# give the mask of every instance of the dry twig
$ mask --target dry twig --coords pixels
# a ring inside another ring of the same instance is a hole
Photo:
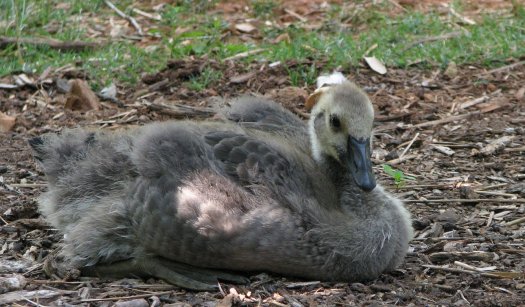
[[[472,275],[477,275],[485,277],[496,278],[500,279],[513,278],[521,278],[525,277],[525,273],[517,272],[495,272],[487,273],[474,271],[455,268],[445,267],[446,266],[428,265],[422,265],[423,267],[431,269],[454,273],[464,273]]]
[[[236,60],[239,59],[246,58],[246,57],[260,53],[266,50],[267,49],[260,48],[258,49],[251,50],[244,52],[242,52],[232,56],[225,58],[224,61]]]
[[[97,48],[102,46],[102,44],[97,42],[73,41],[62,41],[54,39],[48,38],[35,38],[37,37],[29,38],[21,38],[0,36],[0,49],[4,48],[9,45],[24,44],[28,45],[47,46],[53,49],[65,50],[74,51],[80,51],[88,49],[92,49]]]
[[[403,50],[403,52],[421,44],[437,41],[444,40],[446,40],[460,36],[464,32],[458,31],[457,32],[453,32],[441,35],[423,38],[408,44]]]
[[[141,27],[136,20],[132,17],[126,14],[116,7],[113,3],[108,0],[105,0],[104,2],[121,17],[129,21],[132,25],[137,31],[137,33],[141,36],[145,35],[144,34]]]
[[[476,22],[471,19],[460,14],[456,11],[455,10],[452,6],[449,6],[449,10],[451,14],[461,20],[461,22],[462,22],[466,24],[472,25],[476,25]],[[447,6],[446,4],[445,6]]]
[[[511,64],[488,71],[482,74],[482,75],[486,75],[495,73],[502,72],[508,70],[510,70],[523,65],[525,64],[525,60],[523,61],[522,61]]]
[[[86,302],[92,302],[109,301],[128,300],[140,298],[145,298],[153,296],[159,296],[168,294],[172,294],[173,292],[174,291],[166,291],[164,292],[159,292],[155,293],[155,292],[144,294],[136,295],[121,297],[110,297],[104,298],[84,299],[79,301],[83,303]],[[182,293],[174,293],[175,294],[184,294]]]
[[[406,147],[401,154],[398,159],[402,159],[402,158],[407,152],[410,148],[419,135],[421,133],[417,132],[416,134]]]
[[[525,203],[525,199],[424,199],[420,200],[403,200],[403,202],[408,203],[455,203],[453,202],[462,203],[470,203],[485,202],[506,203]]]
[[[186,105],[173,104],[169,105],[158,103],[153,103],[145,102],[144,104],[148,109],[172,116],[175,118],[208,118],[214,116],[217,112],[211,108],[199,108]]]
[[[521,217],[521,218],[516,219],[508,222],[503,225],[508,226],[517,225],[525,222],[525,217]]]
[[[488,95],[484,95],[481,97],[476,98],[465,102],[461,103],[459,107],[460,109],[464,109],[470,107],[484,102],[488,100],[493,96],[497,95],[497,94],[501,93],[501,89],[499,89]]]
[[[296,18],[302,22],[307,22],[308,20],[304,17],[293,11],[289,9],[286,9],[285,7],[284,11],[288,14]]]

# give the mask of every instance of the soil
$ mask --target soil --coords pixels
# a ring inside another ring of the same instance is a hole
[[[299,280],[261,273],[250,277],[249,285],[222,284],[218,292],[193,292],[174,287],[159,280],[121,279],[102,279],[79,276],[74,272],[64,278],[45,275],[44,264],[48,256],[59,248],[61,235],[47,225],[38,212],[36,199],[45,189],[45,177],[33,159],[27,141],[35,136],[69,127],[87,127],[101,129],[118,129],[150,122],[175,119],[216,120],[217,107],[242,94],[265,95],[306,119],[305,100],[314,87],[292,87],[286,68],[315,65],[322,72],[325,63],[306,60],[272,66],[267,63],[240,64],[233,61],[218,63],[202,57],[170,62],[161,72],[144,76],[137,86],[119,86],[116,97],[101,101],[98,110],[82,111],[81,100],[68,105],[67,81],[78,78],[89,81],[89,76],[72,65],[31,77],[25,86],[9,90],[0,88],[0,112],[16,118],[14,127],[9,127],[9,121],[0,115],[0,305],[33,306],[222,306],[376,306],[385,305],[420,306],[523,306],[525,301],[525,81],[525,64],[509,60],[509,67],[492,71],[476,66],[429,70],[415,66],[406,70],[390,69],[386,75],[380,75],[364,66],[347,68],[343,73],[364,88],[372,98],[376,112],[373,160],[378,181],[404,201],[412,214],[416,234],[404,263],[396,270],[367,283],[329,283]],[[316,29],[324,23],[323,1],[285,1],[276,12],[279,26],[289,24],[298,20],[290,10],[309,20],[304,25]],[[464,1],[462,14],[475,20],[488,11],[510,10],[511,1],[485,0],[481,1]],[[220,1],[213,10],[233,23],[251,17],[246,9],[247,1]],[[222,78],[199,92],[187,85],[190,79],[199,75],[207,66],[222,71]],[[411,1],[399,0],[400,5],[421,11],[442,10],[445,15],[450,14],[444,0]],[[384,162],[402,171],[404,175],[396,181],[383,170]],[[232,39],[260,40],[258,33],[247,35],[232,30]],[[348,3],[349,10],[357,6],[366,11],[371,2]],[[148,19],[138,16],[138,21],[147,31]],[[4,76],[0,83],[13,84],[13,76]],[[403,7],[396,7],[391,14],[403,14]],[[127,24],[129,34],[136,30]]]
[[[128,306],[184,303],[203,306],[257,305],[292,306],[378,305],[427,306],[439,305],[516,306],[523,304],[525,297],[525,222],[518,220],[525,215],[525,106],[524,93],[525,65],[517,66],[492,72],[473,66],[459,67],[456,74],[416,69],[390,70],[384,77],[364,67],[343,72],[367,91],[373,100],[376,111],[374,154],[375,170],[380,182],[405,201],[413,216],[416,234],[405,262],[398,270],[381,275],[377,280],[366,283],[328,283],[304,281],[264,274],[252,276],[250,285],[221,284],[222,291],[197,293],[170,286],[158,280],[111,280],[73,276],[66,279],[45,276],[43,269],[44,259],[59,246],[60,236],[43,221],[37,210],[36,198],[45,188],[45,178],[33,159],[26,141],[31,137],[66,127],[93,127],[111,129],[183,117],[213,120],[215,107],[243,93],[269,96],[303,117],[307,117],[303,102],[313,88],[291,87],[284,65],[322,65],[322,63],[287,63],[271,68],[263,64],[241,65],[232,62],[221,64],[202,59],[170,62],[160,73],[144,76],[140,84],[132,88],[119,88],[117,99],[102,101],[100,110],[83,112],[63,108],[68,94],[60,91],[63,81],[82,74],[78,72],[60,73],[50,76],[51,81],[0,92],[1,112],[16,116],[16,124],[11,131],[0,134],[0,280],[15,276],[23,284],[0,290],[0,302],[21,305],[77,305],[108,306],[118,301]],[[188,90],[188,79],[199,74],[207,64],[224,72],[222,79],[200,92]],[[393,178],[385,173],[381,165],[385,162],[403,171],[406,178],[396,185]],[[5,295],[23,295],[27,298],[10,299]]]

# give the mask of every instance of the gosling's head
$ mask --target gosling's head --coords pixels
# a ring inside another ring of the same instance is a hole
[[[372,105],[367,95],[359,88],[349,81],[343,81],[342,83],[321,88],[308,99],[307,107],[311,107],[311,115],[309,125],[313,158],[319,162],[329,159],[335,160],[351,173],[356,184],[364,191],[372,191],[376,185],[371,162],[370,144],[371,140],[374,114]]]

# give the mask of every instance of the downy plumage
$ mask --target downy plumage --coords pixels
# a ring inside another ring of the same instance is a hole
[[[412,233],[410,216],[401,202],[375,183],[370,160],[370,141],[374,111],[367,96],[351,82],[346,82],[331,86],[316,96],[308,126],[297,117],[276,104],[255,98],[243,98],[228,112],[229,122],[175,121],[151,124],[119,133],[92,132],[83,130],[66,130],[60,135],[51,134],[29,140],[49,182],[48,190],[39,200],[40,210],[52,226],[64,233],[62,253],[69,264],[82,269],[86,274],[154,276],[183,287],[200,290],[214,289],[216,278],[239,282],[244,280],[222,271],[266,271],[309,279],[332,281],[360,281],[374,279],[382,272],[396,268],[404,259]]]

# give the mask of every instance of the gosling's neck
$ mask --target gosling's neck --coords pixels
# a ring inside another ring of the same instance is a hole
[[[356,183],[351,173],[347,168],[343,166],[335,159],[325,155],[321,155],[321,160],[323,164],[323,168],[327,170],[327,174],[332,181],[336,188],[338,201],[340,206],[344,211],[348,210],[354,215],[368,216],[374,211],[372,207],[381,202],[382,187],[378,184],[375,189],[369,192],[363,191]]]

